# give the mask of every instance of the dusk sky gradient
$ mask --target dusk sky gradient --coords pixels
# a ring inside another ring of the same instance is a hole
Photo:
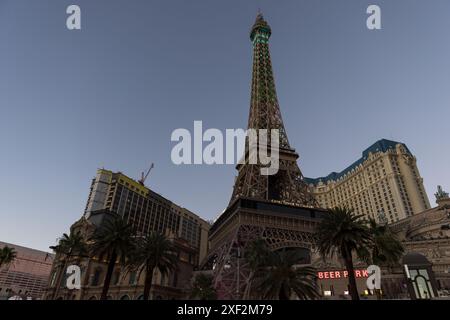
[[[154,161],[155,166],[148,179],[149,188],[206,219],[214,219],[228,204],[236,172],[233,165],[208,165],[175,166],[169,157],[174,143],[170,141],[171,132],[179,127],[193,130],[193,120],[202,120],[204,128],[245,128],[249,111],[252,53],[249,31],[259,7],[272,28],[270,46],[278,97],[290,143],[300,155],[299,164],[305,176],[316,177],[342,170],[359,158],[363,150],[381,138],[404,142],[416,157],[431,203],[438,183],[450,191],[450,158],[449,137],[450,101],[450,0],[370,0],[296,0],[288,1],[224,0],[156,1],[70,0],[0,0],[0,240],[39,249],[45,250],[83,214],[91,181],[99,167],[120,171],[136,179]],[[66,27],[66,7],[77,3],[82,9],[82,31],[69,31]],[[372,32],[366,28],[366,7],[377,3],[382,9],[382,30]]]

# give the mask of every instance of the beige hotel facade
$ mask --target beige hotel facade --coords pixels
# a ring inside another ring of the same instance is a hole
[[[404,143],[383,139],[378,141],[362,152],[361,158],[341,172],[333,172],[324,177],[316,178],[305,178],[319,205],[324,208],[330,208],[341,206],[352,208],[357,212],[378,221],[383,220],[389,224],[406,218],[430,208],[430,203],[423,185],[423,181],[416,164],[416,158]]]

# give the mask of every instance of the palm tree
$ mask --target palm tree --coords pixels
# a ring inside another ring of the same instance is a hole
[[[250,272],[244,293],[243,298],[248,299],[251,293],[252,287],[252,281],[253,283],[255,273],[261,268],[267,266],[268,259],[270,255],[270,251],[266,245],[265,240],[261,239],[257,239],[249,243],[245,249],[244,258],[248,264]]]
[[[70,258],[75,256],[82,257],[86,257],[88,252],[86,243],[83,237],[80,232],[71,232],[70,235],[64,233],[58,240],[58,244],[55,246],[49,246],[55,253],[60,255],[60,257],[63,257],[62,263],[61,265],[62,267],[57,277],[56,286],[53,295],[53,299],[55,298],[58,292],[60,285],[61,280],[65,272],[68,262]]]
[[[213,277],[214,276],[202,273],[199,273],[195,278],[190,294],[190,298],[192,299],[209,300],[213,300],[217,299],[217,295],[214,287],[213,286]]]
[[[0,250],[0,268],[3,266],[8,266],[12,263],[13,263],[16,258],[17,254],[14,248],[13,248],[6,246],[1,249]]]
[[[300,250],[284,250],[272,252],[268,255],[266,262],[266,266],[258,268],[254,275],[255,287],[259,292],[263,299],[270,299],[289,300],[292,294],[295,293],[299,299],[313,299],[319,296],[316,285],[316,273],[314,268],[297,266],[302,257]]]
[[[353,254],[362,248],[368,247],[372,241],[371,235],[363,219],[363,215],[355,214],[353,210],[342,207],[338,207],[329,211],[323,218],[317,228],[317,246],[323,258],[331,257],[337,254],[343,259],[348,273],[350,294],[353,300],[359,300],[359,298],[354,271]]]
[[[404,253],[404,248],[402,244],[391,230],[387,224],[378,224],[375,220],[371,218],[368,223],[368,227],[373,239],[372,243],[366,247],[360,248],[358,254],[362,260],[368,264],[372,264],[380,266],[393,267],[399,264],[399,261]],[[381,299],[381,290],[376,289],[377,298]]]
[[[372,264],[391,267],[398,265],[399,261],[402,257],[404,253],[404,248],[401,242],[391,230],[388,225],[382,224],[378,224],[375,220],[371,218],[368,223],[369,231],[373,238],[372,244],[363,251],[359,252],[361,257],[366,257],[365,261]]]
[[[153,279],[153,274],[156,269],[163,275],[167,275],[176,269],[178,258],[173,244],[165,235],[152,231],[147,235],[140,239],[132,255],[129,265],[138,269],[139,275],[145,270],[145,275],[143,299],[148,300]]]
[[[90,251],[92,256],[97,256],[101,260],[106,259],[108,264],[101,296],[100,300],[107,300],[107,297],[112,276],[118,259],[123,266],[134,248],[134,233],[131,225],[124,220],[121,216],[114,215],[94,231],[90,239]]]

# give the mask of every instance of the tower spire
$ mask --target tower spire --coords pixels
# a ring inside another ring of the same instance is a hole
[[[238,172],[230,204],[240,197],[250,198],[269,201],[273,200],[287,202],[305,206],[312,206],[316,203],[309,191],[307,185],[303,180],[303,176],[296,162],[298,155],[290,146],[282,118],[277,97],[269,49],[269,39],[272,33],[270,26],[265,20],[261,12],[258,13],[250,32],[250,39],[253,45],[253,64],[250,109],[248,123],[248,129],[266,129],[269,133],[268,141],[270,144],[270,129],[278,129],[280,139],[279,144],[279,170],[277,174],[270,176],[261,175],[260,169],[265,166],[258,164],[248,164],[248,147],[245,156],[247,160],[242,164],[237,166]]]

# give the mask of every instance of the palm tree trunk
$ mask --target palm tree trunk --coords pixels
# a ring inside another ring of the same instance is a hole
[[[349,249],[345,249],[343,253],[343,257],[345,262],[346,268],[348,272],[349,285],[349,289],[352,300],[360,300],[358,291],[357,286],[354,269],[352,256],[351,251],[349,253]]]
[[[248,300],[250,295],[251,289],[251,280],[248,280],[246,286],[243,296],[243,300]]]
[[[279,300],[289,300],[290,297],[286,295],[286,293],[283,286],[282,288],[281,286],[279,293]]]
[[[107,296],[109,289],[112,276],[115,266],[117,258],[117,254],[116,251],[113,251],[110,258],[108,265],[107,272],[105,276],[105,278],[102,292],[100,300],[107,300]]]
[[[62,277],[65,272],[67,266],[67,262],[68,258],[65,258],[63,263],[62,268],[58,274],[57,279],[55,283],[55,290],[53,291],[52,300],[55,300],[59,291],[59,289],[61,285]]]
[[[147,264],[146,271],[144,286],[144,289],[143,300],[148,300],[152,283],[154,269],[155,268],[148,265]]]
[[[250,296],[251,292],[251,290],[252,280],[254,276],[254,272],[252,271],[251,271],[249,276],[246,282],[246,286],[243,297],[244,300],[248,300]]]

